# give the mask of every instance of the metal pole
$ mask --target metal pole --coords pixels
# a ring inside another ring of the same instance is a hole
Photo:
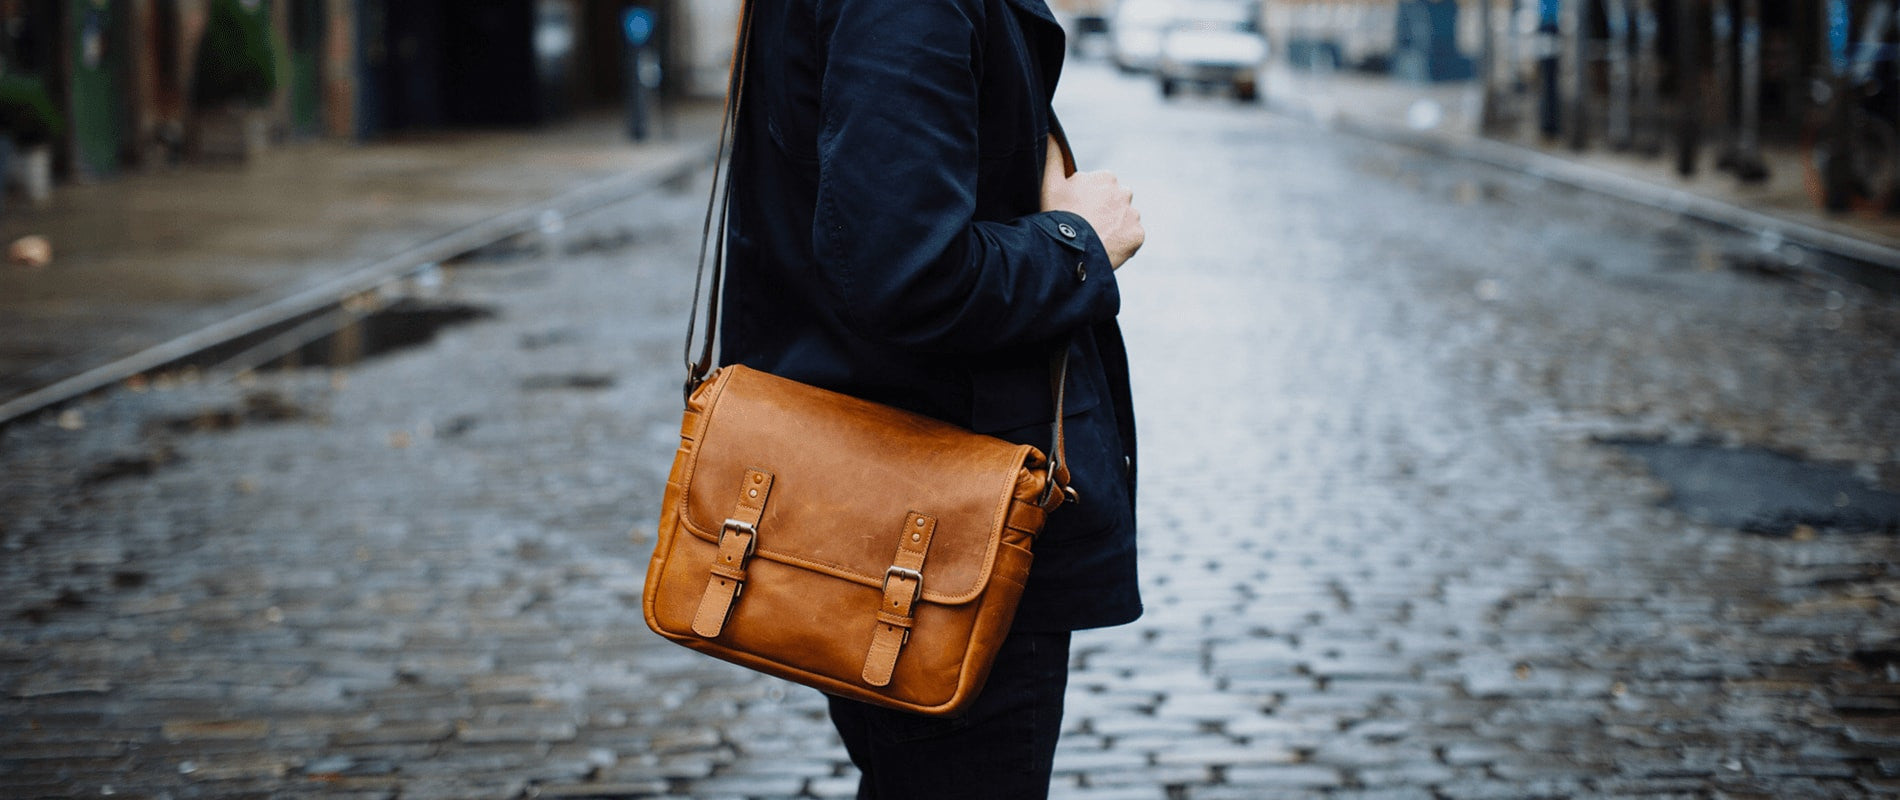
[[[1701,131],[1701,115],[1703,99],[1703,73],[1698,52],[1699,16],[1698,11],[1701,0],[1676,0],[1678,38],[1676,52],[1677,76],[1676,87],[1677,101],[1675,135],[1677,173],[1685,178],[1696,173]]]
[[[1762,69],[1762,30],[1760,0],[1743,0],[1743,18],[1741,30],[1741,75],[1740,79],[1741,103],[1740,131],[1735,166],[1738,177],[1747,182],[1754,182],[1766,179],[1768,172],[1760,152],[1760,116]]]
[[[1730,169],[1734,165],[1737,149],[1735,139],[1735,67],[1734,16],[1730,4],[1733,0],[1714,0],[1710,22],[1714,84],[1712,96],[1715,102],[1713,119],[1718,128],[1717,168]]]
[[[1608,32],[1608,79],[1607,140],[1612,149],[1628,149],[1632,136],[1630,101],[1632,90],[1632,81],[1630,55],[1630,41],[1631,13],[1629,0],[1606,0],[1605,9]]]
[[[1480,49],[1477,68],[1480,87],[1480,131],[1487,134],[1495,132],[1501,127],[1501,111],[1495,83],[1496,75],[1496,49],[1492,0],[1477,0],[1479,7],[1479,22],[1481,30]]]
[[[1633,145],[1639,151],[1647,155],[1654,155],[1660,151],[1659,123],[1661,116],[1660,22],[1656,0],[1638,0],[1634,30],[1636,37],[1636,107],[1635,114],[1636,130]]]
[[[1523,68],[1523,38],[1519,23],[1521,19],[1520,7],[1524,0],[1508,0],[1505,23],[1505,36],[1501,46],[1501,68],[1505,84],[1504,88],[1510,100],[1509,115],[1514,120],[1522,115],[1525,90]]]
[[[1586,148],[1588,143],[1587,113],[1588,73],[1585,62],[1587,54],[1584,25],[1587,0],[1564,0],[1560,17],[1560,27],[1563,46],[1561,69],[1562,120],[1566,140],[1571,149],[1580,151]]]
[[[645,47],[630,44],[625,47],[625,68],[627,119],[627,129],[629,138],[637,142],[648,139],[648,120],[646,95],[641,66]]]
[[[1848,57],[1851,50],[1849,31],[1850,16],[1847,0],[1828,0],[1820,4],[1821,72],[1828,87],[1821,104],[1824,121],[1815,142],[1813,156],[1821,185],[1821,206],[1831,212],[1845,211],[1849,207],[1854,190],[1855,178],[1850,154],[1848,104],[1853,101],[1846,96],[1850,82]]]
[[[1562,82],[1559,69],[1561,16],[1560,0],[1531,0],[1537,3],[1539,19],[1535,41],[1536,49],[1539,132],[1547,139],[1554,139],[1561,134],[1562,103],[1560,86]]]

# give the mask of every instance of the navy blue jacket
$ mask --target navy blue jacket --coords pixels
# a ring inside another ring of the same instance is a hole
[[[1080,502],[1058,509],[1035,545],[1035,562],[1016,622],[1017,629],[1045,631],[1120,625],[1139,616],[1134,533],[1135,440],[1125,352],[1115,320],[1120,300],[1115,275],[1094,230],[1076,214],[1038,211],[1052,99],[1063,56],[1063,33],[1042,0],[753,0],[755,19],[734,152],[727,283],[723,299],[721,359],[932,416],[978,431],[1047,449],[1053,416],[1048,357],[1066,342],[1071,349],[1071,374],[1066,393],[1066,451]]]

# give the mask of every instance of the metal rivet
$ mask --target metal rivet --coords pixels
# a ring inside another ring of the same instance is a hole
[[[912,541],[921,541],[921,535],[914,533],[912,536]]]
[[[757,497],[758,493],[757,489],[749,490],[748,495],[751,497]]]
[[[922,528],[925,524],[925,520],[921,518],[915,519],[915,526]]]
[[[752,482],[756,484],[761,483],[763,479],[763,476],[759,474],[754,474],[752,477]]]

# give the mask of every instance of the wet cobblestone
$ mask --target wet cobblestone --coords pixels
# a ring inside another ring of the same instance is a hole
[[[1697,253],[1753,252],[1761,243],[1511,176],[1376,146],[1207,100],[1142,114],[1150,88],[1081,66],[1068,79],[1063,112],[1085,162],[1113,164],[1136,189],[1153,241],[1120,277],[1143,424],[1144,619],[1079,637],[1054,796],[1074,800],[1257,798],[1860,797],[1900,793],[1900,546],[1891,535],[1829,531],[1776,539],[1707,526],[1658,505],[1667,489],[1599,437],[1711,438],[1848,464],[1891,491],[1900,481],[1900,305],[1845,284],[1706,268]],[[0,434],[0,796],[477,798],[488,797],[849,798],[855,781],[816,696],[668,645],[645,631],[637,605],[653,519],[677,427],[677,358],[699,197],[691,192],[654,197],[569,223],[576,241],[623,243],[455,269],[433,299],[495,309],[494,318],[443,331],[433,344],[345,368],[155,378]]]

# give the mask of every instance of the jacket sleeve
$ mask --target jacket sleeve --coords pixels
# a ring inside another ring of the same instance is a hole
[[[822,275],[841,318],[854,333],[872,342],[903,348],[947,352],[978,352],[1054,338],[1117,315],[1119,292],[1106,252],[1089,225],[1075,213],[1045,212],[1011,220],[977,221],[979,58],[985,11],[977,0],[840,0],[821,4],[819,28],[828,55],[822,81],[818,192],[812,233]]]

